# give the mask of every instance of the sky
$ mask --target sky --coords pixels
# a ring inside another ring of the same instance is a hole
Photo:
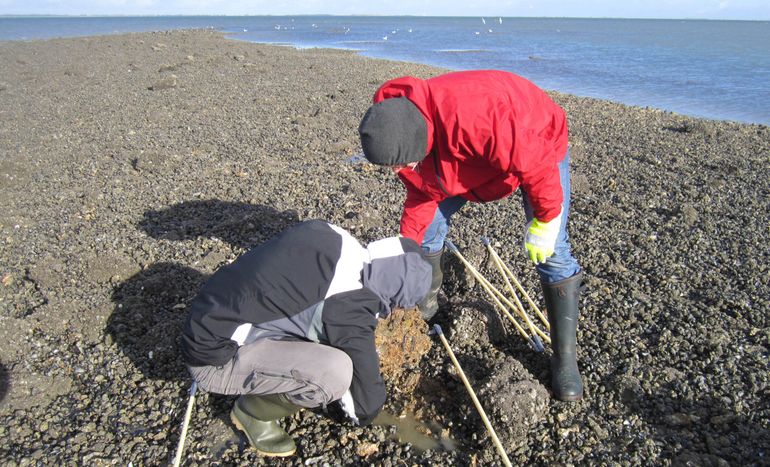
[[[302,0],[298,1],[280,0],[0,0],[0,15],[201,15],[301,15],[318,14],[341,15],[387,15],[454,16],[551,17],[672,18],[762,20],[770,20],[770,0],[523,0],[451,0],[447,1],[431,0],[390,0],[386,2],[367,0]]]

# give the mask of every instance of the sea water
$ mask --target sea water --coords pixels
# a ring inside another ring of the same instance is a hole
[[[302,48],[325,47],[355,50],[366,56],[416,62],[457,70],[480,69],[503,69],[524,76],[543,88],[571,94],[607,99],[627,104],[657,108],[694,116],[770,125],[770,21],[741,21],[469,17],[365,17],[311,16],[177,17],[0,17],[0,40],[19,40],[187,28],[216,28],[237,40],[288,45]]]

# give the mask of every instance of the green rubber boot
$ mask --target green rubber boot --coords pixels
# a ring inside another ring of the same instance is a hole
[[[244,395],[237,399],[231,412],[231,420],[235,427],[244,433],[252,446],[261,454],[265,456],[278,457],[290,456],[296,452],[296,446],[292,438],[278,425],[277,420],[293,414],[301,408],[292,403],[282,394],[272,394],[270,395]]]
[[[444,249],[442,248],[439,252],[430,254],[425,254],[425,259],[430,263],[432,270],[432,280],[430,289],[428,293],[422,301],[418,305],[422,317],[425,321],[429,321],[438,311],[438,293],[442,286],[443,278],[442,260]]]
[[[578,304],[579,294],[582,283],[583,273],[579,273],[571,277],[551,284],[541,283],[548,315],[553,353],[551,361],[552,377],[552,388],[555,398],[564,401],[577,401],[583,398],[583,385],[577,364],[576,351],[576,335],[578,319]]]

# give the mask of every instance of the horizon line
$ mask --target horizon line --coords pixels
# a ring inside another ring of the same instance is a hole
[[[641,20],[700,21],[732,21],[755,22],[770,22],[770,18],[766,19],[739,19],[688,17],[626,17],[604,16],[518,16],[486,15],[418,15],[413,14],[395,15],[361,14],[318,14],[314,13],[292,14],[181,14],[174,13],[154,14],[4,14],[0,13],[0,18],[142,18],[165,17],[208,17],[217,18],[240,17],[338,17],[384,17],[441,18],[475,18],[484,17],[491,18],[495,17],[513,19],[564,19]]]

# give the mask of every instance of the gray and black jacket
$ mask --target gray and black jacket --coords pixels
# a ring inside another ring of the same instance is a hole
[[[207,281],[191,304],[189,317],[183,332],[182,351],[187,364],[193,366],[221,366],[234,357],[239,347],[263,338],[307,340],[329,345],[345,352],[353,361],[353,377],[349,392],[340,403],[355,422],[367,425],[379,412],[386,398],[384,383],[380,374],[374,336],[378,318],[385,318],[395,306],[413,307],[427,294],[431,279],[431,270],[418,245],[412,239],[393,237],[374,242],[365,248],[343,228],[319,220],[302,222],[239,257],[235,262],[220,269]]]

